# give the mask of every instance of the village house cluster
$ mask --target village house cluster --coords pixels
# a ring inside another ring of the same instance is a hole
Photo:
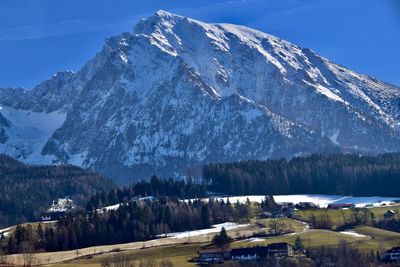
[[[304,251],[295,251],[293,246],[285,242],[279,243],[273,243],[266,246],[259,246],[242,248],[224,249],[220,248],[208,249],[202,249],[198,251],[198,264],[217,263],[221,263],[228,260],[241,261],[250,261],[268,259],[275,259],[279,260],[283,259],[287,257],[305,257]]]
[[[41,216],[41,220],[44,221],[51,221],[60,219],[63,216],[67,213],[76,210],[76,206],[73,200],[72,200],[67,197],[63,198],[60,198],[54,201],[53,202],[51,206],[44,212],[42,212]]]

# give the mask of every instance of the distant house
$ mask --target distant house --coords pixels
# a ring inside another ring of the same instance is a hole
[[[66,213],[74,211],[76,207],[73,201],[70,199],[66,197],[67,198],[61,198],[55,201],[53,201],[52,205],[44,212],[42,212],[41,216],[41,220],[44,221],[49,221],[58,220],[66,214]]]
[[[274,243],[270,244],[266,247],[268,247],[267,257],[272,258],[281,258],[294,256],[295,254],[293,246],[285,242],[280,242],[282,243]]]
[[[284,206],[278,206],[275,208],[271,210],[267,211],[263,211],[259,216],[261,218],[277,218],[290,217],[294,215],[294,206],[292,205],[286,205]]]
[[[351,203],[332,203],[334,204],[329,204],[327,208],[330,209],[342,209],[349,208],[347,209],[355,208],[355,205]]]
[[[224,261],[229,259],[237,261],[251,261],[265,259],[265,258],[272,259],[282,259],[288,257],[296,257],[305,256],[301,253],[295,252],[293,246],[285,242],[279,243],[273,243],[266,246],[260,246],[240,248],[235,248],[230,250],[214,249],[203,249],[198,251],[199,257],[198,263],[220,263]]]
[[[271,212],[265,211],[264,211],[259,214],[259,218],[263,219],[264,218],[272,218],[272,216]]]
[[[131,200],[131,201],[135,202],[142,201],[147,201],[151,202],[155,200],[155,196],[145,196],[143,197],[139,195],[139,196],[132,197]]]
[[[63,217],[66,213],[67,212],[59,211],[54,212],[50,211],[51,212],[42,212],[41,216],[41,220],[44,221],[51,221],[58,220]]]
[[[202,262],[210,262],[208,263],[217,262],[221,262],[227,259],[230,259],[231,257],[231,250],[229,249],[225,249],[225,250],[218,248],[214,249],[202,249],[198,251],[199,259]]]
[[[236,249],[232,249],[231,254],[233,260],[257,260],[265,258],[282,258],[295,256],[295,252],[293,246],[285,242],[279,243],[273,243],[266,246],[259,246],[243,248]]]
[[[384,261],[400,261],[400,246],[396,246],[385,252],[382,257]]]
[[[249,260],[258,260],[267,257],[268,249],[269,248],[265,246],[261,247],[252,247],[242,248],[232,249],[231,254],[232,260],[248,261]]]
[[[280,202],[280,206],[283,208],[289,208],[294,207],[294,204],[291,202]]]
[[[314,203],[312,202],[300,202],[295,206],[299,209],[305,210],[308,209],[314,209],[319,207]]]
[[[389,210],[384,213],[384,218],[387,219],[391,219],[395,217],[396,213],[392,210]]]

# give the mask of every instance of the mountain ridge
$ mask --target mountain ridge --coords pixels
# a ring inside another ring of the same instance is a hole
[[[305,49],[274,36],[241,26],[229,24],[209,24],[163,11],[159,11],[152,16],[137,23],[132,33],[124,33],[107,39],[101,51],[78,72],[61,72],[29,91],[22,89],[0,89],[0,114],[13,125],[13,114],[22,114],[24,121],[34,121],[35,116],[43,120],[50,113],[57,127],[43,126],[37,133],[41,142],[29,138],[29,126],[20,130],[0,125],[0,152],[34,163],[73,164],[93,169],[117,179],[121,184],[136,178],[145,178],[153,174],[168,176],[185,176],[188,168],[205,163],[283,157],[316,153],[354,152],[361,153],[376,153],[400,151],[400,89],[370,77],[353,72],[318,55],[310,49]]]

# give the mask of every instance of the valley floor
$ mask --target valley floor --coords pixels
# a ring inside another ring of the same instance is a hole
[[[22,265],[29,259],[34,265],[59,266],[101,266],[106,262],[114,262],[120,260],[153,263],[160,263],[166,260],[176,266],[192,266],[196,264],[190,261],[197,256],[197,251],[203,247],[209,245],[212,238],[218,230],[223,226],[227,227],[228,233],[235,241],[230,245],[234,248],[243,247],[249,247],[257,245],[265,245],[278,242],[287,242],[293,244],[297,237],[301,238],[306,248],[314,248],[322,246],[337,246],[341,240],[345,240],[354,247],[367,251],[384,251],[400,243],[400,233],[388,231],[364,225],[359,225],[352,229],[338,231],[319,229],[310,229],[310,225],[306,222],[309,215],[313,212],[317,215],[324,213],[330,215],[337,227],[341,223],[339,214],[351,212],[347,211],[321,209],[312,211],[298,211],[296,215],[300,220],[285,218],[277,219],[293,232],[276,236],[251,238],[256,233],[269,233],[271,219],[259,219],[253,218],[245,224],[227,224],[219,225],[219,228],[171,234],[166,237],[153,240],[114,245],[90,247],[77,250],[47,253],[23,254],[7,255],[6,260],[9,264]],[[381,216],[388,207],[384,206],[372,208],[377,217]],[[391,209],[399,210],[400,206],[390,206]]]
[[[197,256],[197,251],[203,246],[209,244],[209,242],[202,242],[203,238],[192,240],[193,243],[188,244],[182,240],[174,244],[170,243],[166,240],[160,240],[161,242],[150,248],[150,243],[145,242],[147,246],[146,248],[141,247],[137,247],[133,244],[126,244],[126,246],[117,246],[123,251],[116,251],[82,257],[61,263],[47,265],[52,267],[59,266],[100,266],[106,262],[114,262],[117,260],[123,260],[148,263],[151,262],[160,263],[167,258],[175,266],[196,266],[191,260]],[[363,226],[355,228],[353,231],[369,237],[359,237],[332,231],[318,229],[302,231],[292,234],[283,235],[269,238],[251,239],[240,240],[232,243],[232,248],[243,247],[247,247],[257,245],[264,245],[277,242],[287,242],[293,244],[297,236],[304,240],[306,247],[318,247],[322,245],[334,246],[338,244],[341,240],[345,240],[357,248],[368,250],[388,249],[396,244],[400,243],[400,234],[371,227]],[[59,257],[58,260],[62,260],[62,254],[56,253],[52,257]],[[239,232],[243,234],[252,232],[244,229]],[[72,257],[77,256],[72,252]],[[234,232],[229,234],[234,236]],[[110,246],[106,250],[110,251]]]

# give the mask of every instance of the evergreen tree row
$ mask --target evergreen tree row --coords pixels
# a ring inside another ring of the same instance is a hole
[[[197,200],[192,202],[185,202],[164,197],[153,201],[132,201],[120,206],[117,210],[87,213],[81,211],[74,214],[68,214],[57,222],[57,226],[43,226],[39,224],[35,230],[31,225],[23,226],[19,225],[10,237],[0,237],[2,249],[6,254],[45,251],[55,251],[76,249],[91,246],[116,244],[153,239],[170,232],[178,232],[204,228],[208,228],[213,224],[242,218],[246,219],[250,218],[250,207],[248,203],[232,205],[228,203],[210,200],[208,203]]]
[[[164,196],[180,198],[198,198],[206,196],[206,184],[194,183],[191,179],[185,180],[163,179],[153,175],[149,181],[140,181],[124,188],[116,188],[109,191],[99,192],[88,200],[87,209],[89,211],[103,207],[126,202],[137,196]]]
[[[386,196],[400,196],[400,153],[394,153],[375,156],[362,156],[350,154],[328,155],[314,155],[306,157],[297,157],[288,161],[284,159],[261,161],[250,161],[231,163],[210,164],[203,167],[203,178],[209,185],[209,190],[234,195],[258,194],[262,195],[273,194],[347,194],[363,196],[371,196],[375,195]]]

